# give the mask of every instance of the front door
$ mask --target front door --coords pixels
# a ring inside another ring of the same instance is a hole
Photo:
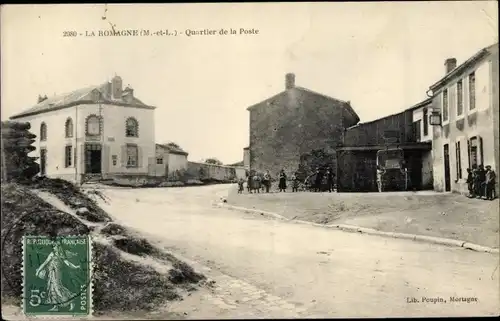
[[[42,176],[46,175],[46,170],[47,154],[47,150],[45,149],[41,149],[40,152],[40,173]]]
[[[85,147],[85,172],[91,174],[97,174],[101,173],[102,155],[102,149],[100,144],[86,144]]]
[[[444,165],[445,185],[445,191],[451,191],[451,185],[450,170],[449,151],[449,146],[450,145],[446,144],[444,146]]]

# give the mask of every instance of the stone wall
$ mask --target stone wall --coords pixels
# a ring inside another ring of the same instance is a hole
[[[287,173],[298,170],[301,155],[305,154],[317,149],[335,149],[342,141],[342,136],[345,128],[356,124],[359,119],[346,109],[346,103],[338,100],[330,99],[324,96],[299,88],[292,88],[268,100],[250,108],[250,143],[249,147],[250,169],[262,172],[269,170],[273,176],[283,168]]]

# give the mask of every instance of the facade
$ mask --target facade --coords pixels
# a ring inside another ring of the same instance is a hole
[[[499,170],[499,158],[498,119],[499,115],[498,76],[498,43],[481,50],[457,68],[455,58],[447,59],[445,63],[445,76],[431,87],[434,112],[440,115],[441,124],[433,128],[432,142],[433,146],[433,171],[434,189],[438,191],[452,191],[462,193],[467,193],[467,169],[481,164],[485,166],[490,165],[498,174]],[[498,180],[496,190],[499,191]]]
[[[342,141],[342,136],[344,129],[357,123],[360,119],[348,102],[329,97],[295,85],[295,74],[287,74],[285,81],[285,90],[279,94],[247,108],[250,113],[250,143],[244,159],[248,159],[250,170],[261,172],[268,170],[275,177],[282,168],[288,173],[298,170],[303,156],[314,150],[320,149],[333,154],[331,162],[335,169],[335,149]]]
[[[432,112],[432,99],[429,98],[410,109],[412,109],[413,119],[413,125],[415,141],[418,142],[432,143],[433,131],[434,127],[430,125],[429,118]],[[423,150],[421,157],[422,166],[421,189],[433,189],[433,157],[432,150]]]
[[[423,166],[423,160],[431,154],[431,143],[423,141],[416,136],[422,125],[418,120],[414,122],[414,114],[426,107],[429,108],[432,100],[428,99],[402,112],[369,122],[358,124],[345,130],[343,143],[341,147],[337,148],[337,159],[338,163],[337,174],[337,191],[342,192],[377,192],[376,174],[377,156],[377,151],[392,148],[402,148],[404,155],[404,161],[408,171],[409,178],[408,189],[417,190],[433,188],[429,181],[428,166]]]
[[[90,177],[107,178],[114,175],[127,174],[147,174],[149,161],[155,156],[154,133],[154,113],[155,107],[145,104],[134,96],[133,89],[128,87],[123,90],[121,77],[115,76],[111,82],[74,91],[70,93],[48,98],[39,98],[39,103],[26,111],[11,117],[11,121],[30,122],[32,132],[37,135],[34,145],[37,149],[29,155],[37,157],[41,168],[41,174],[54,178],[61,178],[78,183]]]
[[[183,150],[179,147],[175,145],[169,144],[156,144],[155,159],[150,165],[149,175],[154,176],[166,176],[170,178],[175,178],[181,172],[187,170],[188,164],[188,153]]]

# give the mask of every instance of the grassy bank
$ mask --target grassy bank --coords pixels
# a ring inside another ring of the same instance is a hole
[[[93,296],[95,314],[101,314],[116,311],[144,310],[151,311],[168,301],[181,299],[186,290],[191,291],[203,284],[206,278],[192,269],[189,265],[179,260],[172,254],[155,247],[147,240],[112,222],[112,218],[98,206],[94,199],[71,184],[61,180],[46,179],[25,185],[11,183],[1,185],[2,227],[2,298],[4,302],[19,303],[22,293],[22,276],[20,272],[22,256],[21,240],[23,235],[41,235],[54,236],[90,234],[94,241],[94,256],[95,267],[93,278],[94,289]],[[37,195],[37,191],[48,192],[62,201],[72,211],[54,207],[47,201]]]

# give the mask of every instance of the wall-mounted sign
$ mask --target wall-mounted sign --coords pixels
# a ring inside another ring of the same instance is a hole
[[[439,112],[435,111],[433,111],[429,117],[429,124],[432,125],[441,125],[441,116]]]

